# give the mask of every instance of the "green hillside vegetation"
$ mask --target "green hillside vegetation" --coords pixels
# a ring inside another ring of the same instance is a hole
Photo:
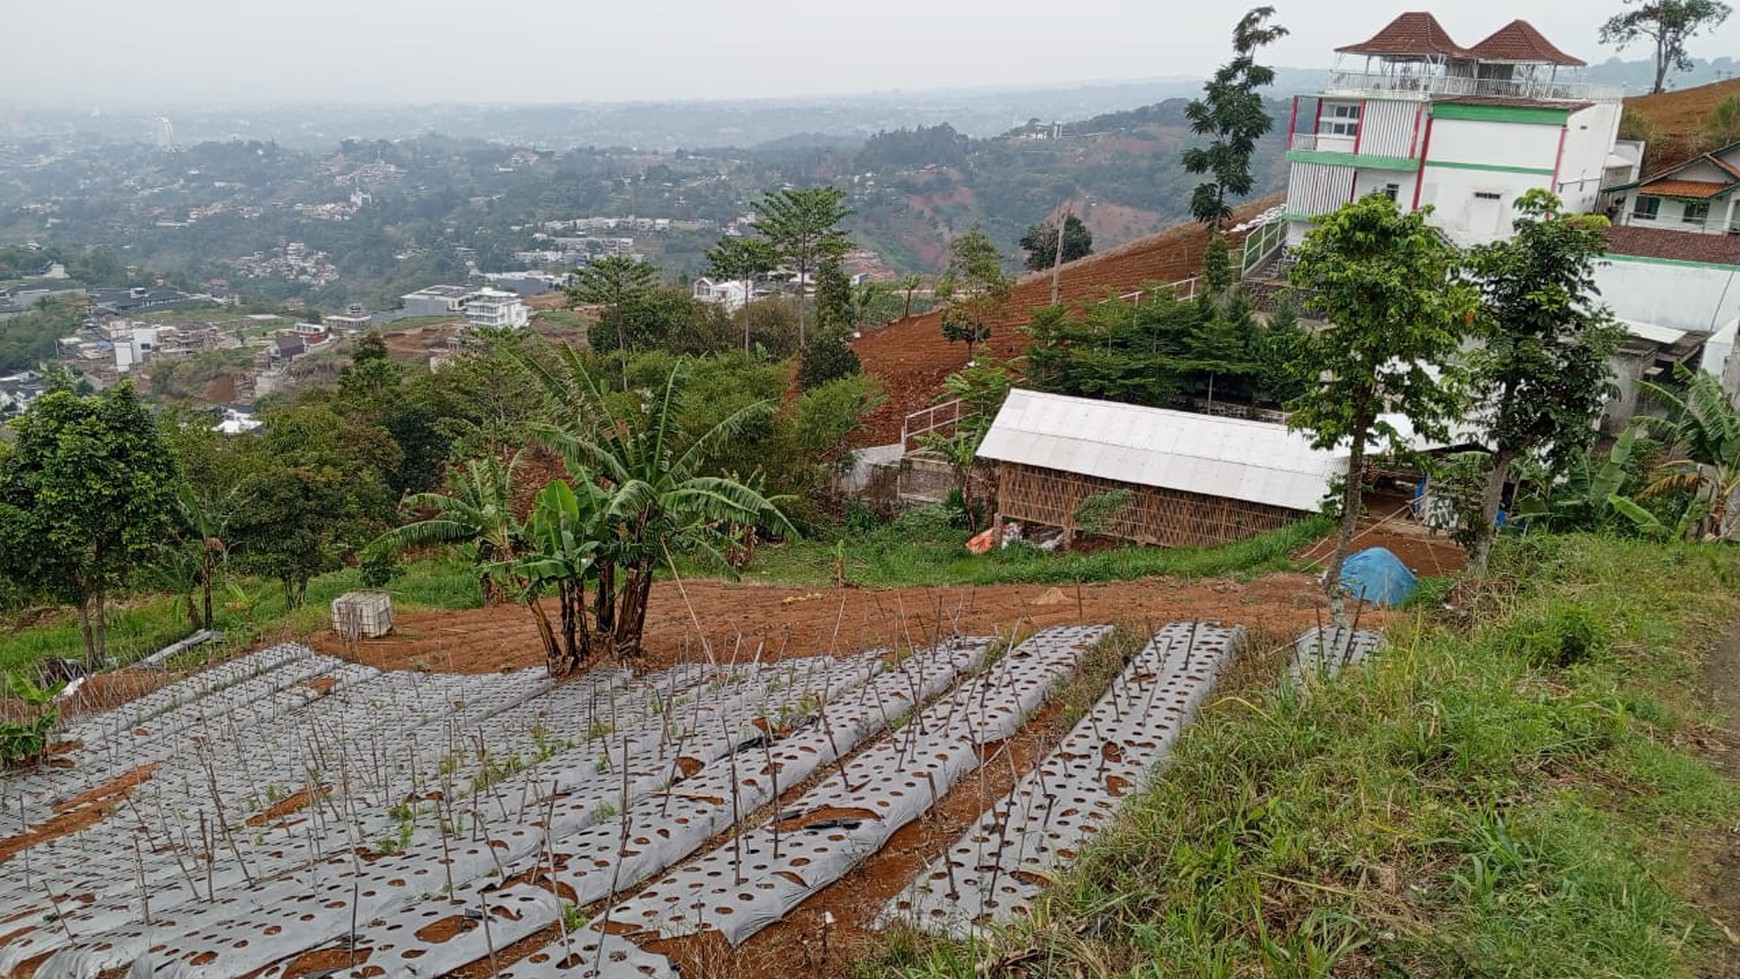
[[[1711,736],[1696,689],[1703,660],[1740,615],[1740,552],[1722,545],[1666,545],[1575,535],[1529,538],[1501,549],[1485,586],[1459,590],[1451,612],[1423,599],[1414,618],[1389,628],[1390,652],[1341,678],[1276,685],[1285,650],[1261,649],[1183,737],[1154,785],[1127,803],[1114,828],[1096,839],[1026,925],[997,931],[978,945],[958,945],[900,933],[862,975],[968,979],[1016,962],[1029,977],[1196,975],[1338,976],[1359,975],[1560,977],[1692,975],[1729,941],[1698,905],[1697,884],[1711,844],[1740,816],[1740,788],[1693,748]]]

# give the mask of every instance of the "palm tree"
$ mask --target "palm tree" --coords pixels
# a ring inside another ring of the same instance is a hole
[[[1646,498],[1687,491],[1708,502],[1705,536],[1721,540],[1729,539],[1728,505],[1736,492],[1740,492],[1740,415],[1716,376],[1677,365],[1675,376],[1685,387],[1681,393],[1644,381],[1643,386],[1670,410],[1669,432],[1675,448],[1675,455],[1657,469],[1656,477],[1642,493]]]
[[[566,427],[542,426],[539,441],[563,459],[576,483],[596,484],[601,490],[593,625],[599,641],[622,657],[639,651],[655,568],[677,551],[700,551],[728,571],[730,567],[717,546],[721,525],[755,523],[789,534],[796,532],[771,500],[740,481],[701,472],[709,453],[749,421],[772,410],[772,404],[760,401],[735,412],[698,437],[689,437],[676,422],[689,369],[681,360],[673,367],[660,390],[651,393],[639,412],[614,413],[599,386],[575,354],[567,352],[568,377],[545,372],[558,398],[567,402],[572,420]]]
[[[407,495],[401,503],[401,512],[429,512],[431,516],[393,528],[367,545],[366,551],[396,553],[412,548],[446,544],[458,545],[476,569],[483,600],[490,605],[501,599],[501,579],[511,574],[511,566],[523,544],[526,529],[513,510],[514,478],[522,458],[517,454],[505,464],[496,456],[470,461],[462,468],[448,472],[445,492],[426,492]]]

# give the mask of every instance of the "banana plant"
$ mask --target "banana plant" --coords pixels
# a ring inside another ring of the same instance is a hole
[[[595,564],[606,529],[603,518],[608,509],[609,493],[592,480],[580,480],[578,490],[563,479],[556,479],[538,493],[533,506],[523,555],[511,563],[511,573],[521,584],[522,600],[533,614],[546,655],[546,661],[551,675],[564,675],[582,667],[591,659],[594,650],[593,629],[588,620],[585,596],[587,580],[596,578]],[[540,600],[544,592],[553,590],[557,596],[560,618],[559,627],[553,624]]]

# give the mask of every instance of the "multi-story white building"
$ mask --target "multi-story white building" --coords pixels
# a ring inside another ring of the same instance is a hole
[[[514,329],[526,327],[529,321],[529,314],[519,294],[495,289],[485,288],[472,293],[464,300],[464,309],[470,329]]]
[[[1288,244],[1300,243],[1314,218],[1373,192],[1385,193],[1409,211],[1432,205],[1432,222],[1460,244],[1474,244],[1509,236],[1515,199],[1532,188],[1551,189],[1572,210],[1595,211],[1603,187],[1636,179],[1642,146],[1617,140],[1622,87],[1583,82],[1583,61],[1560,50],[1524,20],[1513,21],[1471,48],[1456,43],[1429,12],[1403,13],[1368,40],[1337,49],[1338,61],[1319,95],[1295,98],[1289,126]]]

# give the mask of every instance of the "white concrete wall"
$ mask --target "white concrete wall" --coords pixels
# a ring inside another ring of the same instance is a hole
[[[1356,171],[1353,192],[1355,199],[1383,189],[1385,185],[1393,183],[1399,186],[1397,201],[1403,211],[1411,210],[1417,176],[1417,171],[1405,171],[1383,170],[1361,168]]]
[[[1561,127],[1555,125],[1438,118],[1432,120],[1429,160],[1534,168],[1550,172],[1558,155]]]
[[[1559,163],[1558,183],[1555,190],[1569,210],[1588,213],[1596,209],[1603,174],[1617,138],[1620,115],[1620,103],[1600,103],[1572,114],[1566,125],[1564,151]]]
[[[1550,179],[1538,175],[1427,167],[1420,203],[1434,205],[1433,223],[1447,232],[1452,239],[1464,246],[1485,243],[1509,237],[1516,214],[1514,207],[1516,199],[1531,188],[1545,188]],[[1479,198],[1476,194],[1498,194],[1497,200]]]
[[[1740,268],[1703,267],[1630,260],[1623,256],[1609,256],[1596,267],[1596,282],[1604,299],[1619,318],[1683,330],[1713,332],[1740,314]]]

